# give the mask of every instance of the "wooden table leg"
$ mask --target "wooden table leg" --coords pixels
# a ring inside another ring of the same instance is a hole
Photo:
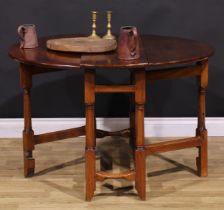
[[[207,152],[208,154],[207,147],[208,142],[207,137],[207,131],[205,125],[205,112],[206,110],[205,105],[205,101],[206,89],[208,82],[208,63],[209,62],[205,61],[198,64],[203,66],[203,69],[200,76],[198,78],[199,89],[198,104],[198,126],[196,130],[196,135],[201,137],[200,138],[201,142],[201,146],[197,147],[199,148],[199,155],[196,159],[197,169],[198,167],[198,172],[199,176],[203,176],[204,177],[208,175],[208,166],[207,168],[208,161],[208,157]]]
[[[21,86],[23,89],[23,93],[24,111],[24,122],[23,141],[24,161],[24,176],[27,177],[31,176],[34,174],[35,166],[35,161],[33,157],[32,152],[34,149],[34,133],[32,129],[31,108],[31,101],[30,90],[32,86],[32,75],[31,71],[29,71],[28,67],[22,64],[20,66],[20,80]]]
[[[89,201],[92,199],[96,186],[95,173],[96,175],[95,162],[96,158],[95,151],[96,142],[95,131],[95,107],[94,109],[95,101],[95,71],[93,70],[85,70],[85,96],[86,116],[86,147],[85,151],[86,163],[86,172],[85,170],[86,176],[86,200]]]
[[[142,70],[138,70],[134,71],[135,89],[135,181],[136,189],[138,193],[140,198],[145,201],[146,195],[146,191],[145,174],[146,176],[145,170],[146,172],[145,160],[144,139],[144,115],[145,93],[146,84],[145,79],[145,71],[143,68]]]
[[[129,144],[134,151],[135,143],[135,98],[133,93],[131,93],[129,97],[130,97],[130,104],[129,115],[129,119],[130,131]],[[133,84],[134,82],[134,74],[132,70],[131,72],[130,79],[130,83]]]

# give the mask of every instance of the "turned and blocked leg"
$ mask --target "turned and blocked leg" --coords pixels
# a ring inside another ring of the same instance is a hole
[[[202,63],[197,64],[203,66],[203,70],[202,70],[201,74],[198,79],[199,88],[198,105],[198,126],[196,131],[196,135],[201,137],[200,138],[201,142],[201,146],[198,147],[199,151],[199,155],[196,159],[196,162],[199,176],[200,176],[204,177],[208,175],[208,151],[207,146],[208,142],[207,137],[207,131],[205,125],[205,114],[206,110],[205,105],[205,101],[206,89],[208,82],[208,62],[206,61]]]
[[[132,150],[134,150],[135,144],[135,99],[134,94],[130,94],[130,102],[129,119],[130,130],[129,145],[131,146]],[[134,82],[134,76],[132,71],[131,73],[130,80],[131,84],[135,83]]]
[[[144,143],[144,114],[145,94],[145,70],[143,69],[141,70],[136,70],[134,73],[135,84],[136,88],[135,93],[135,181],[136,189],[138,193],[140,198],[145,201],[146,193],[146,183],[145,179],[146,175],[146,169]]]
[[[32,129],[31,108],[31,101],[30,90],[32,86],[32,75],[31,73],[26,66],[21,64],[20,69],[20,79],[21,85],[23,89],[23,102],[24,122],[23,141],[24,161],[24,176],[27,177],[31,176],[34,174],[35,166],[35,161],[33,157],[32,152],[34,149],[34,133]]]
[[[89,201],[92,199],[96,186],[96,181],[95,176],[96,172],[95,163],[96,158],[95,151],[96,142],[95,131],[95,112],[94,108],[95,102],[95,71],[93,70],[85,70],[85,96],[86,116],[86,149],[85,147],[86,169],[85,173],[86,175],[86,200]]]

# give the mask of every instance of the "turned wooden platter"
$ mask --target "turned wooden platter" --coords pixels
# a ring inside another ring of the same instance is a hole
[[[116,40],[110,40],[98,38],[94,39],[95,38],[81,37],[76,37],[74,38],[63,38],[53,39],[47,40],[47,42],[46,44],[48,49],[59,51],[68,52],[78,52],[95,53],[106,52],[115,50],[117,46],[117,44]]]

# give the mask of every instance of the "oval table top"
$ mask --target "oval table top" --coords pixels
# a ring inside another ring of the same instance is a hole
[[[211,56],[214,52],[213,48],[206,44],[201,42],[182,38],[151,35],[145,35],[141,36],[141,45],[140,49],[141,53],[141,58],[131,61],[118,60],[116,51],[117,50],[105,53],[68,53],[58,52],[47,49],[46,42],[49,39],[64,37],[75,37],[78,35],[59,35],[57,36],[50,36],[39,39],[39,47],[32,49],[21,49],[18,44],[12,45],[9,50],[9,56],[21,63],[47,68],[60,69],[78,69],[83,68],[87,69],[104,68],[139,68],[164,66],[175,64],[184,64],[196,62],[206,59]]]

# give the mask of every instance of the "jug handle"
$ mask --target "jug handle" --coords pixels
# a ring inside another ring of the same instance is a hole
[[[20,44],[20,48],[23,48],[24,46],[24,37],[26,30],[26,28],[22,25],[20,25],[17,30],[19,36],[21,40]]]
[[[131,30],[129,33],[129,40],[128,45],[130,50],[130,54],[133,58],[136,54],[136,50],[137,40],[137,34],[136,30]]]
[[[19,26],[17,30],[18,34],[22,40],[23,38],[24,40],[24,35],[26,31],[26,28],[22,25],[20,26]]]

